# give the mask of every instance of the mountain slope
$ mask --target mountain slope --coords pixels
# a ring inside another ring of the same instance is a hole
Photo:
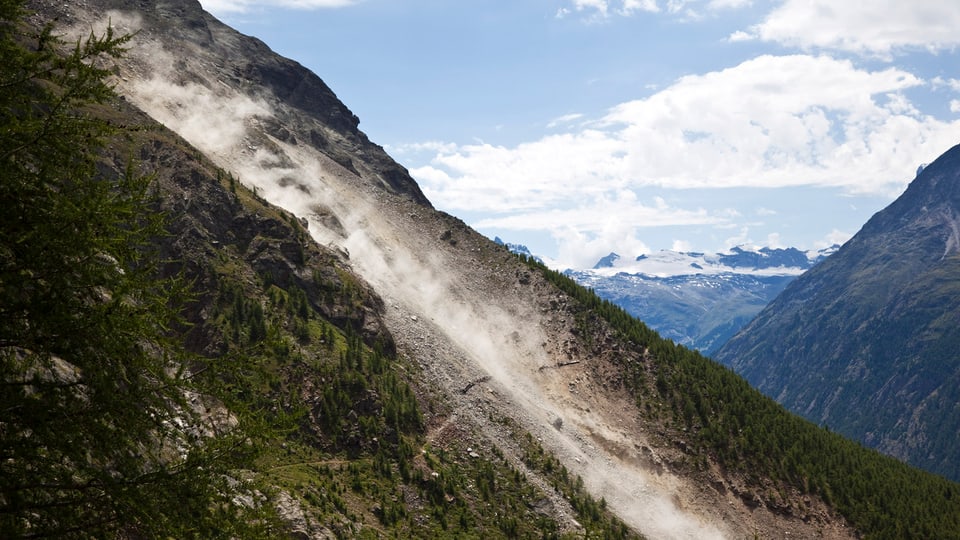
[[[474,444],[463,425],[463,440],[430,447],[421,411],[441,406],[425,384],[413,391],[420,371],[407,359],[398,357],[396,343],[382,318],[387,306],[365,281],[351,270],[342,252],[312,243],[300,220],[256,196],[179,139],[147,122],[135,144],[141,148],[143,173],[154,174],[162,194],[162,210],[173,218],[161,244],[168,274],[181,275],[193,284],[196,297],[184,313],[191,324],[183,339],[202,358],[241,359],[260,368],[260,387],[233,386],[252,407],[270,410],[269,418],[281,426],[259,457],[255,485],[268,494],[281,523],[277,537],[312,538],[352,537],[387,530],[400,537],[444,538],[448,527],[469,528],[478,535],[550,536],[565,529],[567,513],[594,531],[624,527],[575,484],[557,482],[558,489],[580,505],[577,509],[530,481],[488,445]],[[112,170],[123,170],[127,151],[117,147],[104,164]],[[503,508],[489,505],[494,485]],[[538,503],[533,508],[517,504],[522,497]],[[130,125],[139,117],[129,113],[121,117]],[[413,447],[425,448],[416,456]]]
[[[729,365],[768,395],[808,418],[918,466],[958,480],[960,474],[960,355],[960,231],[960,147],[954,147],[920,172],[902,196],[867,222],[860,232],[831,257],[796,280],[754,320],[716,354],[718,360]]]
[[[312,74],[217,22],[192,1],[162,3],[90,0],[80,5],[36,2],[84,32],[110,19],[128,30],[140,30],[127,59],[118,70],[118,87],[128,101],[182,135],[198,152],[198,157],[252,190],[247,196],[278,204],[334,257],[299,259],[297,245],[262,234],[235,247],[278,260],[279,275],[240,275],[241,294],[231,287],[217,304],[226,330],[241,313],[257,313],[243,300],[259,286],[268,290],[260,305],[288,305],[299,287],[309,298],[307,337],[313,348],[332,341],[340,363],[297,362],[294,345],[268,357],[284,375],[277,388],[315,397],[291,451],[302,459],[253,471],[337,526],[297,529],[300,537],[351,536],[518,536],[521,526],[526,534],[627,537],[632,530],[654,538],[855,537],[859,530],[880,535],[899,526],[960,534],[955,486],[867,452],[791,416],[716,364],[663,340],[626,315],[599,304],[596,297],[538,266],[530,266],[452,217],[433,210],[401,169],[356,130],[356,120]],[[309,324],[324,307],[323,294],[337,295],[364,323],[326,337]],[[423,419],[397,423],[402,404],[384,402],[392,373],[411,384]],[[392,337],[396,353],[386,367],[373,342],[364,350],[350,334],[381,335],[378,320]],[[333,272],[341,284],[309,290],[299,284],[300,263],[305,271]],[[279,326],[296,333],[297,315],[288,314]],[[217,207],[217,201],[203,196],[189,203]],[[299,81],[310,82],[308,95],[298,95]],[[824,454],[845,460],[829,469]],[[323,425],[332,410],[343,423]],[[290,260],[297,271],[282,281]],[[200,311],[196,320],[210,320],[211,312]],[[216,218],[213,228],[231,230]],[[155,155],[148,145],[141,157]],[[765,420],[749,413],[763,410]]]

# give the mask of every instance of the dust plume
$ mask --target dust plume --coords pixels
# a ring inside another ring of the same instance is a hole
[[[427,234],[407,207],[384,194],[372,181],[348,169],[313,147],[275,139],[265,127],[298,113],[273,108],[263,99],[232,87],[206,68],[221,60],[203,57],[201,50],[175,57],[146,36],[130,50],[133,58],[117,82],[128,99],[180,135],[271,202],[309,220],[309,231],[320,243],[334,245],[349,253],[350,264],[387,300],[391,330],[411,342],[432,336],[450,346],[428,359],[438,365],[430,367],[458,385],[479,375],[488,376],[491,385],[530,431],[574,473],[582,477],[587,488],[597,499],[601,497],[630,526],[652,538],[709,539],[725,537],[711,518],[676,503],[674,495],[686,488],[684,480],[667,472],[656,476],[611,448],[635,448],[637,437],[548,384],[559,384],[538,368],[556,363],[544,346],[549,340],[541,325],[543,314],[523,302],[493,303],[485,284],[466,276],[481,261],[436,250],[436,237]],[[139,25],[136,18],[113,13],[111,19]],[[596,444],[597,434],[617,444],[609,448]],[[332,229],[324,225],[331,215],[340,226]],[[433,211],[422,207],[417,211],[426,215]],[[562,421],[563,429],[555,428],[557,419]]]

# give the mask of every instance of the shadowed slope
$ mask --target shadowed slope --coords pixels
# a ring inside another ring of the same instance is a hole
[[[960,240],[960,147],[954,147],[919,173],[903,195],[873,218],[838,252],[796,280],[752,322],[718,352],[716,358],[734,368],[758,388],[796,412],[891,455],[954,479],[960,478],[960,379]]]

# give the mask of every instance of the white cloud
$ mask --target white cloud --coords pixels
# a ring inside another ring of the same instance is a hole
[[[841,186],[850,192],[887,195],[900,189],[918,160],[931,159],[953,144],[960,122],[948,123],[920,114],[901,92],[923,85],[923,81],[908,72],[892,68],[879,71],[859,70],[849,62],[823,57],[797,55],[783,57],[763,56],[722,71],[683,78],[648,98],[624,103],[611,109],[605,117],[578,131],[552,135],[513,147],[476,144],[438,153],[429,165],[413,171],[435,202],[448,208],[499,212],[548,207],[612,191],[647,186],[669,188],[781,187],[795,185]]]
[[[670,249],[676,252],[691,252],[693,249],[692,244],[688,241],[678,239],[674,240]]]
[[[726,9],[738,9],[748,7],[752,5],[752,0],[710,0],[708,3],[708,8],[715,10]]]
[[[726,217],[711,214],[703,208],[687,209],[669,206],[662,198],[654,197],[651,204],[640,201],[633,192],[625,190],[616,193],[604,194],[577,202],[565,209],[544,209],[486,218],[470,224],[479,229],[506,229],[519,232],[530,231],[548,231],[558,243],[559,256],[552,266],[560,268],[584,268],[592,266],[599,258],[605,256],[611,251],[632,255],[651,252],[644,240],[644,230],[655,227],[702,225],[726,225]]]
[[[937,77],[931,80],[931,84],[934,89],[945,87],[954,92],[960,93],[960,79],[945,79],[941,77]]]
[[[560,268],[583,268],[592,266],[599,258],[605,256],[611,251],[633,255],[650,252],[649,246],[641,239],[644,228],[696,224],[710,225],[723,222],[722,218],[711,215],[703,209],[690,210],[668,206],[664,200],[655,198],[651,204],[640,201],[634,193],[625,190],[582,201],[565,209],[551,209],[487,218],[471,225],[481,230],[488,228],[522,231],[549,231],[556,241],[559,249],[558,257],[553,266]]]
[[[574,9],[578,11],[591,10],[595,10],[600,16],[606,16],[608,12],[608,0],[573,0]]]
[[[699,19],[703,17],[703,8],[712,12],[723,10],[744,8],[752,5],[752,0],[667,0],[663,1],[653,0],[568,0],[573,9],[565,7],[558,8],[557,17],[561,18],[568,15],[574,11],[591,13],[594,17],[602,19],[612,14],[629,16],[638,12],[655,13],[665,13],[687,19]]]
[[[733,42],[742,42],[749,41],[757,39],[757,36],[744,31],[739,30],[734,32],[728,37],[728,41]]]
[[[625,190],[611,194],[603,194],[565,209],[546,209],[523,213],[517,213],[501,217],[486,218],[474,224],[477,228],[505,228],[514,230],[529,231],[547,230],[553,231],[568,227],[593,231],[605,228],[612,228],[617,230],[680,225],[712,225],[724,222],[725,218],[709,214],[705,209],[688,210],[669,206],[660,198],[655,198],[653,205],[642,204],[634,193]]]
[[[667,0],[666,9],[668,13],[674,14],[686,12],[689,13],[693,12],[693,8],[687,7],[694,2],[690,0]]]
[[[554,128],[562,125],[571,123],[580,119],[583,118],[584,115],[580,113],[573,113],[569,114],[563,115],[550,121],[547,125],[548,128]]]
[[[814,248],[817,249],[822,249],[830,247],[834,245],[842,245],[854,235],[851,233],[842,231],[835,229],[826,235],[824,239],[815,243]]]
[[[446,208],[500,212],[552,207],[587,196],[594,197],[626,185],[624,172],[616,172],[624,166],[621,142],[602,131],[586,129],[578,132],[553,135],[511,148],[483,143],[463,146],[452,152],[436,154],[430,165],[411,170],[431,199]]]
[[[386,145],[385,148],[390,154],[397,155],[406,155],[426,152],[429,153],[448,153],[455,152],[457,148],[456,144],[439,141],[425,141],[427,142],[397,144],[391,145]]]
[[[885,106],[891,113],[910,116],[919,117],[920,113],[918,109],[902,94],[898,93],[890,93],[885,96],[887,100]]]
[[[586,12],[594,16],[602,19],[608,17],[611,13],[627,16],[637,12],[656,12],[660,11],[656,0],[570,0],[574,10],[578,12]],[[558,9],[557,17],[561,18],[571,13],[571,9],[562,7]]]
[[[960,113],[960,100],[951,100],[949,103],[950,111],[954,113]]]
[[[821,48],[889,58],[894,52],[907,48],[921,48],[934,51],[953,48],[960,44],[960,34],[956,30],[960,25],[960,3],[950,0],[874,0],[861,2],[828,0],[787,0],[767,16],[765,20],[752,30],[762,39],[805,49]]]
[[[623,0],[623,3],[619,13],[627,15],[637,11],[652,12],[658,12],[659,10],[656,0]]]
[[[922,114],[907,97],[907,91],[921,91],[931,86],[909,72],[894,68],[871,71],[825,56],[761,56],[721,71],[684,77],[647,98],[623,103],[609,110],[604,117],[569,126],[567,131],[509,147],[483,143],[439,147],[430,164],[410,170],[433,203],[446,210],[495,214],[475,227],[554,232],[562,227],[573,227],[589,242],[604,236],[625,238],[626,232],[664,225],[706,225],[714,229],[735,224],[735,218],[717,211],[677,208],[652,198],[657,189],[777,188],[791,186],[838,187],[850,194],[897,195],[911,178],[918,162],[928,162],[953,145],[960,130],[960,120],[944,121]],[[611,225],[610,216],[617,216],[616,226]]]
[[[950,146],[960,125],[921,115],[901,92],[923,85],[923,81],[907,72],[893,68],[870,72],[831,58],[799,55],[783,57],[762,56],[722,71],[683,78],[670,87],[646,99],[625,103],[613,109],[604,121],[621,129],[615,133],[626,155],[623,166],[632,182],[676,188],[743,187],[780,187],[790,185],[841,186],[852,192],[887,194],[902,187],[904,173],[919,156],[932,157]]]
[[[724,242],[724,247],[727,251],[734,247],[741,246],[750,249],[757,248],[750,237],[749,231],[749,227],[741,227],[737,235],[727,238]]]
[[[202,7],[212,13],[243,13],[252,9],[277,8],[308,10],[316,9],[346,7],[357,3],[361,0],[201,0]]]
[[[602,257],[606,256],[612,251],[632,257],[642,253],[650,253],[651,249],[642,241],[635,236],[634,232],[613,227],[604,228],[598,234],[586,233],[571,227],[554,232],[554,236],[559,246],[559,257],[550,265],[555,268],[590,268]]]
[[[765,246],[776,249],[782,249],[786,247],[781,240],[780,234],[776,232],[768,233]]]

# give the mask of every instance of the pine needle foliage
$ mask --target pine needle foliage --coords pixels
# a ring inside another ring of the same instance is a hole
[[[215,538],[267,533],[255,519],[236,519],[246,507],[229,504],[229,472],[241,464],[252,447],[244,429],[245,419],[229,413],[215,394],[217,383],[189,360],[170,330],[178,325],[185,284],[176,279],[160,279],[153,240],[164,233],[164,215],[157,213],[151,179],[134,175],[132,166],[122,175],[103,173],[98,166],[99,153],[116,130],[95,111],[112,106],[113,93],[106,81],[110,61],[122,54],[127,39],[111,30],[66,44],[50,24],[37,31],[26,24],[22,0],[0,0],[0,247],[0,538],[81,538],[138,537]]]

